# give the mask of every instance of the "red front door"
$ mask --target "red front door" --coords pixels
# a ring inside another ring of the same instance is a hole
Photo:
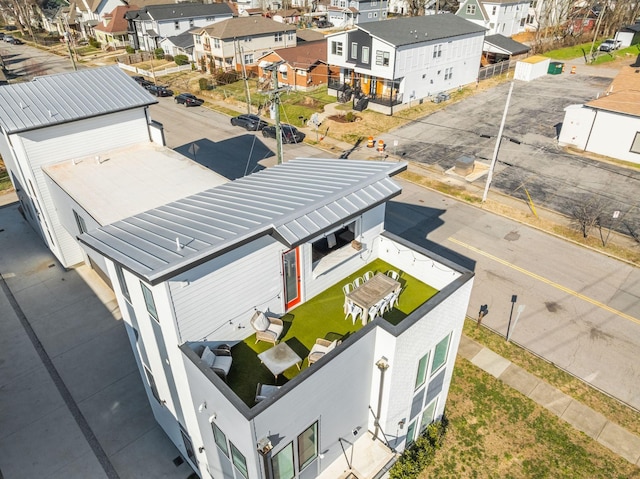
[[[284,287],[285,291],[285,302],[287,311],[301,301],[300,286],[300,265],[298,251],[298,247],[283,254]]]

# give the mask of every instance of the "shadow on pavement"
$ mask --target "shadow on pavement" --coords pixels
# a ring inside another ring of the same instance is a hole
[[[266,168],[258,162],[275,155],[256,135],[246,134],[217,142],[204,138],[176,147],[174,150],[219,174],[231,180],[237,179]]]

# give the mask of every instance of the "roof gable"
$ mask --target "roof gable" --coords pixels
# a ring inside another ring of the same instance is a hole
[[[269,19],[262,17],[236,17],[218,22],[193,32],[196,34],[201,34],[206,32],[211,38],[228,39],[249,36],[257,36],[270,34],[278,32],[287,32],[296,30],[296,25],[285,24]]]
[[[117,66],[80,70],[75,72],[36,77],[33,81],[6,85],[0,88],[0,128],[8,134],[16,133],[108,114],[154,104],[158,101],[137,84]]]
[[[453,14],[441,14],[425,16],[396,18],[378,22],[371,22],[356,26],[357,28],[396,47],[430,41],[439,40],[486,31],[485,28]]]
[[[84,244],[106,256],[153,284],[161,282],[262,236],[271,235],[289,247],[294,247],[386,201],[400,193],[401,187],[388,177],[406,169],[406,162],[400,163],[313,158],[309,159],[297,159],[253,174],[83,234],[79,238]]]
[[[113,33],[128,32],[128,22],[125,16],[126,12],[128,11],[137,9],[137,7],[126,5],[128,6],[119,6],[114,9],[110,14],[111,18],[109,22],[105,25],[101,23],[95,26],[95,30],[102,31],[108,33]]]
[[[487,11],[484,6],[483,2],[479,0],[466,0],[460,4],[459,8],[456,15],[462,18],[469,20],[488,22],[489,18]],[[476,6],[472,14],[469,7],[472,7]]]

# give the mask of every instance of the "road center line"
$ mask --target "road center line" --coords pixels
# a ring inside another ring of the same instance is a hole
[[[588,297],[580,293],[548,279],[515,265],[495,256],[481,250],[475,247],[460,241],[450,236],[448,240],[456,244],[517,271],[571,295],[576,297],[602,309],[619,316],[624,319],[640,324],[640,320],[634,317],[613,308],[603,303]]]

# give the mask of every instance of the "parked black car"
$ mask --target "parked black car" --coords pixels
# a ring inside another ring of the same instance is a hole
[[[187,107],[192,106],[201,106],[205,101],[190,93],[182,93],[174,97],[174,101],[179,104],[183,104]]]
[[[16,38],[11,35],[5,34],[3,38],[5,42],[11,43],[14,39],[14,38]]]
[[[296,129],[294,126],[286,124],[281,124],[281,129],[282,139],[283,143],[300,143],[305,139],[305,134]],[[271,125],[262,128],[262,133],[264,137],[272,138],[276,139],[276,127]]]
[[[318,20],[317,23],[316,22],[317,28],[330,28],[334,26],[332,23],[326,20],[322,20]]]
[[[269,124],[265,121],[261,120],[259,116],[251,114],[243,114],[230,119],[231,125],[244,127],[247,131],[256,131],[261,130]]]
[[[144,88],[148,89],[149,86],[153,85],[153,82],[147,80],[142,76],[132,76],[132,79],[138,83],[138,84]]]
[[[165,86],[151,84],[145,88],[149,91],[149,93],[158,97],[170,97],[174,95],[174,92]]]
[[[15,45],[20,45],[24,44],[24,42],[17,38],[13,37],[9,40],[5,40],[9,43]]]

